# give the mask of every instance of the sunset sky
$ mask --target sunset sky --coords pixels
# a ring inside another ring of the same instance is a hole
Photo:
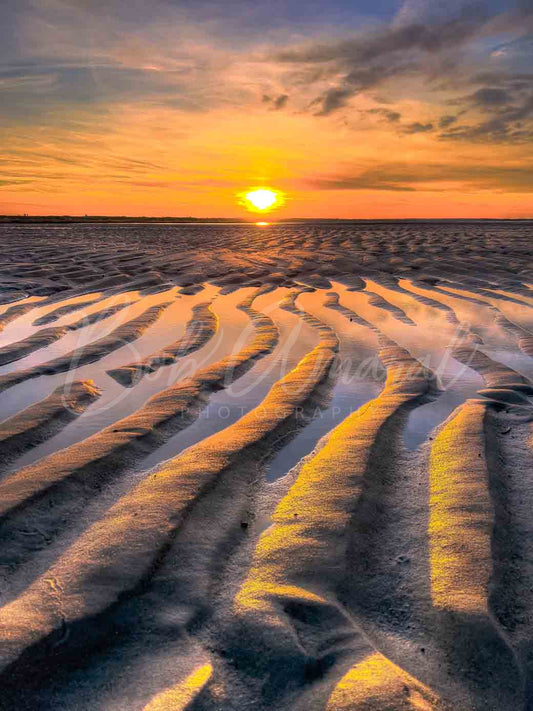
[[[425,217],[533,217],[533,3],[529,0],[464,3],[459,1],[325,0],[272,0],[262,3],[238,0],[4,0],[0,4],[0,213],[250,217],[236,196],[248,187],[269,186],[286,192],[286,202],[271,218],[310,217],[378,218]]]

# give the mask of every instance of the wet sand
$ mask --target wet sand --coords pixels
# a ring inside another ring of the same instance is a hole
[[[2,225],[0,271],[6,286],[0,309],[0,709],[102,711],[267,711],[527,710],[533,706],[533,267],[531,222],[313,225]]]

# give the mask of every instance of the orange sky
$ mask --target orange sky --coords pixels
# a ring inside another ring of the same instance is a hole
[[[69,13],[57,14],[61,1],[52,2],[56,23],[41,36],[40,25],[29,11],[18,25],[23,41],[33,41],[34,67],[4,70],[0,83],[11,102],[1,124],[4,139],[0,157],[0,213],[250,217],[236,196],[245,189],[264,184],[287,193],[286,205],[270,214],[270,220],[297,217],[357,218],[448,217],[533,217],[531,162],[533,155],[527,97],[516,78],[523,57],[497,48],[521,27],[497,13],[492,37],[481,19],[457,48],[449,28],[450,18],[425,20],[437,37],[447,38],[437,54],[405,32],[398,17],[384,18],[364,32],[357,25],[346,34],[279,36],[279,29],[234,49],[220,32],[196,24],[178,48],[170,40],[171,19],[165,27],[161,17],[129,34],[124,30],[100,37],[98,31],[105,19],[97,13],[83,16],[83,2],[67,2]],[[93,33],[76,48],[76,21],[93,23]],[[69,32],[60,31],[66,16]],[[402,69],[408,58],[415,68]],[[387,67],[398,67],[389,77]],[[366,63],[361,75],[361,55]]]

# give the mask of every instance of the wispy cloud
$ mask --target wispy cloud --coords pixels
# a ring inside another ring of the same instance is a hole
[[[311,178],[308,183],[311,187],[328,190],[376,190],[413,191],[429,184],[457,183],[472,189],[491,190],[496,189],[514,192],[530,192],[533,188],[533,175],[528,167],[516,166],[504,166],[471,164],[458,166],[453,164],[423,164],[409,165],[390,163],[385,163],[357,174],[346,174]]]
[[[363,93],[379,95],[393,101],[403,97],[432,95],[432,104],[439,100],[448,104],[453,98],[452,86],[459,90],[472,87],[471,93],[461,99],[456,92],[457,102],[470,113],[468,123],[449,132],[441,134],[441,138],[484,139],[488,141],[528,138],[529,132],[515,123],[530,120],[530,98],[533,92],[532,76],[525,73],[512,76],[512,58],[503,66],[494,66],[494,52],[489,50],[491,42],[502,51],[500,40],[503,33],[521,35],[533,28],[533,6],[526,4],[498,9],[486,3],[450,5],[448,11],[430,12],[439,5],[433,3],[404,5],[395,22],[374,31],[361,33],[350,39],[321,43],[313,42],[275,52],[273,58],[286,66],[297,67],[296,74],[304,71],[309,79],[307,83],[316,85],[318,92],[308,105],[317,116],[329,116],[350,106],[351,100]],[[521,47],[520,60],[526,52],[533,61],[533,45],[522,36],[505,44],[505,51],[510,46]],[[415,121],[403,129],[405,133],[426,132],[433,129],[431,121]],[[440,122],[441,129],[450,126],[456,119],[448,114]],[[500,115],[487,121],[486,116],[500,109]],[[325,83],[330,84],[324,90],[320,87]]]

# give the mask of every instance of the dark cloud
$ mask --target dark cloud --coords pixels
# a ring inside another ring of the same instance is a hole
[[[533,137],[533,82],[525,91],[522,85],[515,87],[512,82],[507,82],[507,88],[483,87],[472,94],[463,98],[462,103],[466,108],[463,113],[468,115],[469,109],[475,112],[474,117],[466,124],[454,125],[441,134],[441,138],[446,139],[501,143],[524,143],[530,141]],[[477,116],[481,111],[481,119]]]
[[[0,179],[0,187],[17,185],[28,184],[32,182],[34,182],[30,179]]]
[[[325,190],[376,190],[402,192],[414,192],[415,188],[406,184],[402,184],[400,180],[389,179],[386,170],[374,169],[363,172],[360,175],[348,176],[343,175],[330,177],[320,177],[312,178],[306,181],[306,186],[312,189]]]
[[[533,132],[530,128],[516,127],[511,127],[504,119],[495,119],[477,124],[458,126],[447,132],[440,134],[440,138],[447,140],[458,140],[475,142],[494,143],[529,143],[533,138]]]
[[[399,112],[387,109],[381,108],[375,108],[367,111],[367,113],[372,114],[378,115],[384,118],[387,122],[392,123],[396,123],[400,121],[401,115]]]
[[[329,89],[314,101],[314,104],[319,103],[322,108],[315,114],[319,116],[326,116],[332,113],[338,109],[346,105],[348,101],[355,93],[354,89],[337,87]]]
[[[510,99],[509,93],[505,89],[490,87],[487,87],[480,89],[473,94],[471,98],[475,104],[483,106],[501,106],[509,103]]]
[[[490,1],[462,4],[440,5],[429,2],[420,6],[434,11],[418,12],[419,5],[413,5],[410,13],[401,13],[397,21],[389,26],[335,42],[311,44],[279,51],[272,56],[275,60],[292,67],[302,67],[299,73],[307,72],[310,86],[336,82],[333,87],[321,90],[309,106],[313,108],[320,105],[319,116],[327,116],[346,107],[357,94],[381,88],[391,79],[416,77],[431,90],[453,90],[461,86],[471,90],[459,103],[457,115],[445,114],[438,123],[440,129],[449,129],[463,112],[470,112],[468,126],[457,126],[443,133],[443,137],[496,141],[509,139],[518,140],[528,135],[526,127],[511,124],[529,119],[523,94],[532,86],[529,71],[513,71],[513,60],[517,67],[526,67],[525,56],[529,56],[529,67],[533,61],[533,43],[520,36],[501,44],[501,35],[524,34],[533,22],[533,4],[528,0],[502,6]],[[414,134],[433,130],[433,123],[416,121],[405,127],[402,132]],[[490,38],[494,38],[495,50],[490,52]],[[387,119],[394,123],[400,121],[398,117]]]
[[[280,94],[273,102],[273,106],[275,110],[278,110],[284,108],[287,103],[289,96],[286,94]]]
[[[472,84],[481,85],[485,87],[490,86],[496,86],[499,88],[504,88],[510,91],[520,91],[532,86],[533,82],[533,72],[519,72],[501,71],[480,71],[473,74],[470,79]]]
[[[425,184],[445,182],[468,183],[472,188],[490,190],[499,189],[511,192],[530,192],[533,188],[533,172],[526,167],[512,167],[474,164],[470,165],[424,164],[384,164],[358,174],[329,176],[312,178],[307,182],[310,188],[326,190],[384,190],[401,191],[430,190],[435,188],[425,188]]]
[[[440,128],[445,128],[451,125],[457,121],[457,117],[453,115],[444,115],[440,117],[439,122],[438,124]]]
[[[441,51],[459,45],[472,35],[476,24],[471,13],[466,13],[455,20],[432,27],[417,23],[401,27],[394,27],[355,38],[334,43],[284,51],[275,54],[273,59],[285,63],[311,65],[322,65],[321,79],[328,75],[342,77],[342,83],[317,97],[317,101],[322,104],[321,116],[327,115],[346,105],[358,92],[376,87],[386,79],[427,70],[427,55],[438,55]]]
[[[433,130],[434,126],[432,123],[425,123],[423,124],[419,122],[414,122],[409,124],[403,128],[403,132],[407,134],[425,133]]]
[[[307,47],[280,51],[274,55],[278,61],[296,63],[317,63],[340,62],[355,68],[394,53],[417,50],[432,54],[461,44],[478,31],[481,24],[489,18],[489,12],[480,5],[467,5],[458,12],[456,17],[433,25],[416,22],[398,26],[394,25],[386,29],[360,35],[353,39],[324,44],[312,45]]]
[[[269,95],[263,94],[262,98],[262,102],[271,105],[271,110],[279,110],[285,107],[289,98],[289,94],[281,94],[274,98]]]

